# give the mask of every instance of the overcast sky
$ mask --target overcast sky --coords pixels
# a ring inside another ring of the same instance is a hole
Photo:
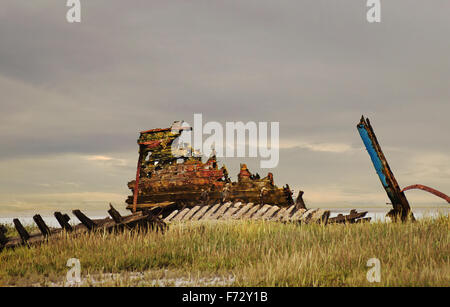
[[[67,23],[65,16],[68,9],[63,0],[2,0],[0,10],[0,214],[17,210],[43,211],[57,208],[102,210],[111,201],[120,208],[129,193],[126,185],[135,175],[138,131],[159,127],[168,127],[175,120],[193,121],[193,113],[203,113],[203,121],[279,121],[281,146],[279,167],[271,170],[279,187],[287,182],[296,191],[303,189],[308,206],[335,207],[384,206],[388,200],[357,132],[356,125],[362,113],[370,118],[382,147],[401,186],[421,183],[450,194],[450,121],[450,2],[446,0],[420,1],[410,0],[382,1],[382,23],[370,25],[366,20],[366,0],[343,1],[205,0],[118,1],[109,0],[81,1],[81,23]],[[446,206],[444,201],[420,191],[409,191],[407,195],[412,206]],[[222,159],[235,179],[241,161],[247,162],[252,171],[265,175],[268,170],[260,170],[257,159]]]

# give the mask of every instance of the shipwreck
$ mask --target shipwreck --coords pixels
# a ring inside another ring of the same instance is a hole
[[[330,218],[330,211],[322,209],[308,209],[302,197],[304,191],[299,191],[297,198],[293,199],[293,193],[288,184],[281,187],[275,185],[273,174],[269,172],[266,177],[251,173],[245,164],[241,164],[236,181],[232,181],[225,166],[219,167],[215,154],[202,163],[202,156],[184,144],[177,144],[178,137],[188,128],[182,126],[182,122],[178,121],[166,128],[141,131],[138,140],[139,154],[135,179],[127,184],[132,193],[126,200],[126,208],[131,211],[131,215],[123,216],[111,205],[108,211],[109,216],[103,219],[93,220],[79,210],[72,210],[73,215],[81,222],[79,224],[69,223],[70,219],[69,215],[56,211],[54,215],[61,228],[49,228],[39,213],[32,217],[39,231],[30,234],[18,219],[12,220],[19,237],[7,237],[7,227],[0,225],[0,250],[22,246],[31,246],[63,238],[62,234],[75,236],[82,233],[100,231],[114,232],[126,230],[145,231],[158,231],[162,233],[167,230],[170,223],[183,222],[237,220],[262,220],[266,221],[303,224],[320,223],[325,225],[336,223],[350,224],[370,221],[370,217],[366,217],[368,211],[358,212],[353,209],[346,215],[341,214]],[[369,120],[362,116],[357,128],[381,182],[391,202],[392,208],[388,214],[391,219],[404,221],[415,220],[411,208],[404,192],[413,189],[420,189],[434,194],[450,203],[450,198],[446,194],[424,185],[416,184],[401,189],[382,151]]]
[[[178,208],[186,206],[190,207],[200,204],[204,205],[227,202],[262,203],[271,205],[288,206],[294,204],[292,193],[288,184],[279,189],[274,183],[273,174],[269,172],[266,177],[260,178],[259,174],[252,174],[245,164],[241,164],[237,182],[231,182],[225,165],[219,168],[216,156],[212,155],[206,162],[202,162],[202,156],[189,147],[176,147],[174,143],[187,128],[182,128],[182,122],[176,121],[171,127],[162,129],[154,129],[140,132],[140,136],[138,140],[139,156],[135,180],[129,182],[128,186],[133,194],[125,201],[129,204],[127,208],[135,212],[145,208],[159,207],[173,204]]]

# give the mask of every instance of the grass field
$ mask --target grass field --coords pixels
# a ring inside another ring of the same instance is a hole
[[[399,224],[387,223],[371,223],[347,225],[299,225],[270,222],[254,222],[250,221],[173,224],[165,234],[155,233],[87,234],[76,238],[68,237],[33,248],[19,248],[15,250],[6,250],[0,253],[0,285],[62,285],[69,269],[66,265],[68,258],[78,258],[81,263],[81,272],[85,285],[129,286],[136,285],[163,285],[192,285],[273,286],[450,286],[449,235],[450,218],[446,215],[435,219],[424,219],[414,223]],[[369,283],[366,278],[368,258],[378,258],[381,263],[381,283]],[[223,285],[216,280],[224,280]]]

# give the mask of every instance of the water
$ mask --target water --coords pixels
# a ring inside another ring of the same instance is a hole
[[[334,217],[340,214],[349,214],[351,209],[355,209],[359,212],[368,211],[367,217],[371,217],[373,221],[387,221],[386,214],[391,208],[387,207],[385,208],[330,208],[331,213],[330,217]],[[440,215],[450,215],[450,208],[446,207],[440,207],[438,208],[416,208],[412,210],[416,219],[420,219],[426,217],[434,218]],[[34,213],[27,214],[25,213],[21,213],[16,216],[12,215],[5,217],[0,217],[0,224],[12,224],[15,217],[19,218],[23,225],[34,225],[33,217]],[[55,227],[59,228],[60,226],[53,215],[47,214],[49,215],[42,215],[42,218],[49,227]],[[102,219],[110,216],[98,211],[93,212],[85,211],[85,214],[92,219]],[[70,214],[71,219],[70,222],[75,224],[79,223],[77,218]],[[128,215],[129,213],[123,213]]]
[[[448,216],[450,212],[450,208],[441,207],[437,208],[418,208],[412,209],[415,219],[430,218],[434,218],[440,215],[446,215]],[[359,212],[368,211],[366,217],[370,217],[372,222],[379,221],[383,222],[389,220],[389,218],[386,218],[386,214],[392,209],[389,207],[385,208],[354,208]],[[340,208],[338,209],[329,209],[331,212],[330,217],[334,217],[340,214],[344,214],[344,215],[349,213],[351,209],[349,208]]]
[[[60,226],[55,217],[51,215],[46,216],[42,214],[42,217],[47,226],[56,228],[60,228]],[[31,225],[35,225],[32,215],[30,216],[19,216],[17,217],[24,226]],[[16,217],[0,217],[0,224],[13,224],[13,219]],[[72,224],[76,224],[80,223],[78,219],[70,214],[71,220],[68,222]],[[108,216],[103,215],[101,217],[100,215],[96,216],[87,214],[88,217],[92,219],[102,219]]]

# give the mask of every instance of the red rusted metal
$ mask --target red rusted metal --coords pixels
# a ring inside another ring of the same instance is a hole
[[[133,207],[132,212],[135,213],[137,208],[137,201],[139,190],[140,173],[141,165],[142,165],[143,153],[142,149],[140,149],[139,153],[139,157],[137,166],[136,177],[133,193]]]
[[[192,148],[181,146],[177,147],[185,154],[173,154],[172,147],[176,139],[181,136],[182,131],[193,130],[189,127],[183,127],[182,122],[176,121],[170,128],[158,129],[153,129],[141,132],[138,140],[139,148],[139,158],[136,173],[136,179],[127,184],[133,193],[126,201],[130,205],[126,207],[134,212],[150,204],[167,203],[175,203],[180,206],[195,205],[202,201],[202,195],[206,196],[212,202],[219,202],[224,199],[224,195],[230,193],[230,200],[245,202],[258,202],[263,189],[267,195],[264,199],[266,204],[289,205],[293,203],[292,192],[289,187],[279,188],[273,183],[273,176],[270,172],[266,178],[260,178],[259,174],[252,175],[246,165],[242,164],[238,182],[231,182],[228,176],[228,172],[224,166],[219,168],[215,155],[211,156],[205,164],[200,157],[195,154]]]
[[[152,129],[139,132],[142,134],[148,133],[165,132],[173,130],[175,128],[177,130],[183,130],[187,131],[192,130],[192,127],[183,127],[179,126],[177,127],[159,128]]]
[[[402,192],[414,189],[418,189],[426,191],[432,194],[445,200],[449,203],[450,203],[450,197],[443,193],[437,190],[430,187],[419,184],[414,184],[416,185],[411,185],[404,188],[403,188]]]
[[[153,141],[139,142],[139,145],[144,145],[148,147],[150,149],[152,149],[158,147],[161,143],[163,141],[156,140],[158,141]]]
[[[144,131],[139,132],[142,134],[147,133],[163,132],[165,131],[169,131],[173,128],[170,127],[168,128],[160,128],[152,129]]]

